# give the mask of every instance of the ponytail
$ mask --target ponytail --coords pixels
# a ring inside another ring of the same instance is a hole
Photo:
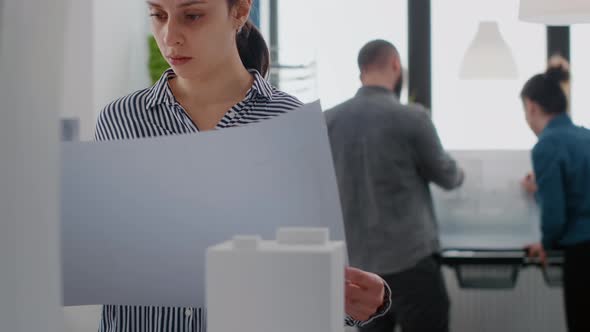
[[[545,73],[546,79],[556,82],[559,84],[569,81],[570,77],[570,73],[561,66],[557,67],[549,67]]]
[[[236,41],[239,54],[243,64],[248,69],[256,69],[263,77],[267,77],[270,65],[270,58],[269,49],[261,33],[251,21],[248,21],[237,34]]]

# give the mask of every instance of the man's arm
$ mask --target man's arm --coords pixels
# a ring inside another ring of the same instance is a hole
[[[455,160],[449,154],[445,152],[435,127],[430,118],[425,112],[420,112],[419,119],[414,138],[414,145],[416,158],[421,175],[428,180],[438,185],[444,189],[449,190],[459,187],[463,183],[464,177],[464,173],[458,166]]]

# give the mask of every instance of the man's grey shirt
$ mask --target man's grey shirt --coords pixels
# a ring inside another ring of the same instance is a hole
[[[432,182],[448,190],[461,186],[463,174],[457,164],[444,150],[428,112],[423,107],[402,105],[392,91],[377,87],[362,87],[355,97],[326,112],[327,123],[341,198],[351,265],[369,271],[381,274],[396,273],[415,266],[420,260],[439,251],[438,230],[429,185]]]

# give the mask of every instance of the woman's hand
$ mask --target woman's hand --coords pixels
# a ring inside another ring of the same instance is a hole
[[[541,243],[536,243],[526,247],[527,253],[527,255],[531,258],[538,258],[544,267],[547,263],[547,256],[545,251]]]
[[[383,306],[385,294],[385,285],[382,278],[375,274],[363,271],[358,269],[347,267],[345,273],[346,284],[345,293],[346,313],[355,320],[366,321],[376,314],[379,308]]]
[[[527,174],[525,178],[521,181],[521,185],[525,190],[527,192],[532,195],[536,193],[538,189],[534,173],[530,172],[532,173]]]

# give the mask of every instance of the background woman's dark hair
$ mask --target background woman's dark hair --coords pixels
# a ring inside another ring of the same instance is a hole
[[[269,49],[261,33],[251,21],[248,21],[237,35],[236,39],[238,51],[241,59],[244,65],[247,69],[256,69],[263,77],[267,77],[270,65],[270,56]],[[230,10],[241,0],[227,0]]]
[[[569,71],[560,66],[558,67],[551,67],[543,74],[539,74],[534,76],[525,84],[521,93],[521,98],[527,98],[537,103],[543,108],[546,113],[553,114],[557,114],[566,112],[568,106],[567,98],[560,84],[569,80]]]

